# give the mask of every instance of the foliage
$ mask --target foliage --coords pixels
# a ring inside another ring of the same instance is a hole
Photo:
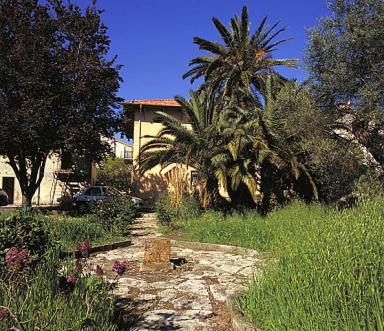
[[[97,170],[97,180],[99,184],[110,186],[126,193],[131,184],[132,169],[130,165],[126,164],[123,158],[118,158],[106,157],[100,164]]]
[[[199,78],[204,78],[204,86],[208,88],[213,95],[217,93],[223,97],[227,96],[232,97],[236,94],[249,94],[253,90],[259,91],[263,89],[266,78],[274,72],[274,67],[281,66],[296,67],[295,60],[281,59],[273,59],[272,54],[277,48],[275,47],[290,39],[285,39],[276,41],[276,37],[286,29],[284,28],[278,28],[279,22],[270,26],[267,23],[267,17],[264,18],[253,34],[250,33],[250,27],[247,7],[243,6],[241,17],[235,15],[230,22],[230,31],[215,16],[212,20],[224,43],[224,45],[197,37],[193,37],[193,42],[202,50],[209,52],[210,54],[192,59],[189,64],[194,67],[184,74],[183,78],[191,77],[191,83]],[[240,100],[243,97],[238,96]]]
[[[4,206],[8,204],[8,196],[6,192],[0,189],[0,206]]]
[[[69,252],[72,251],[76,243],[86,241],[90,242],[93,246],[112,242],[124,238],[123,233],[116,233],[112,234],[104,229],[104,226],[92,215],[88,215],[86,216],[73,218],[69,217],[50,217],[48,216],[44,217],[40,216],[43,223],[51,238],[60,244],[61,248],[65,251]]]
[[[294,82],[287,84],[281,89],[273,103],[272,115],[278,142],[282,149],[293,154],[299,162],[305,165],[316,186],[320,201],[333,202],[341,197],[351,193],[354,188],[354,183],[364,170],[362,163],[363,157],[359,148],[351,142],[342,139],[338,139],[333,130],[333,123],[332,118],[328,113],[321,111],[307,88]],[[301,179],[296,185],[295,190],[305,197],[303,190],[305,186]]]
[[[6,156],[17,177],[26,204],[30,205],[33,196],[43,177],[46,160],[52,155],[59,155],[64,151],[70,151],[79,155],[85,155],[88,159],[97,161],[109,151],[109,146],[101,137],[111,137],[116,126],[117,112],[112,108],[117,108],[120,99],[115,95],[119,87],[120,78],[118,73],[120,66],[115,64],[115,58],[108,56],[110,41],[107,35],[107,30],[100,18],[101,11],[92,6],[82,12],[79,7],[70,3],[64,5],[62,0],[41,2],[34,0],[6,0],[0,2],[0,113],[0,155]]]
[[[131,200],[123,197],[121,198],[115,198],[111,200],[102,201],[98,202],[92,206],[92,212],[98,224],[102,224],[103,230],[112,234],[118,234],[127,235],[129,232],[129,227],[133,220],[137,214],[137,208]]]
[[[189,102],[181,97],[176,97],[177,101],[183,105],[182,110],[185,115],[190,121],[192,127],[189,129],[184,126],[180,120],[164,112],[157,112],[158,119],[163,123],[163,127],[156,136],[145,136],[151,139],[142,146],[139,159],[140,167],[140,171],[143,173],[148,170],[159,164],[163,169],[172,164],[183,164],[187,167],[192,167],[198,172],[198,179],[197,188],[199,192],[201,204],[205,208],[211,205],[217,195],[217,181],[214,175],[214,170],[211,159],[216,153],[215,143],[219,137],[216,134],[211,125],[214,120],[214,109],[213,104],[204,92],[191,92]]]
[[[0,220],[0,267],[4,266],[4,260],[6,252],[12,247],[23,248],[27,248],[33,258],[42,257],[53,243],[50,239],[48,231],[45,228],[43,222],[30,215],[19,213],[15,213]]]
[[[384,173],[380,173],[371,170],[359,178],[356,184],[355,191],[354,193],[361,199],[370,198],[381,195],[384,195]]]
[[[183,197],[182,200],[177,203],[175,201],[173,194],[163,194],[156,202],[155,208],[157,217],[160,223],[161,224],[170,227],[174,227],[178,225],[179,221],[184,221],[193,218],[198,217],[201,213],[198,201],[192,197],[186,196]]]
[[[33,330],[51,328],[55,330],[106,330],[110,331],[117,330],[117,326],[113,323],[114,311],[114,300],[110,290],[110,286],[100,277],[91,275],[84,272],[85,266],[83,260],[78,260],[76,264],[78,270],[73,269],[72,261],[60,261],[56,252],[50,250],[44,262],[33,268],[27,265],[22,268],[15,269],[5,277],[0,279],[0,308],[8,313],[3,315],[0,324],[2,329],[12,329]]]
[[[256,277],[245,295],[238,300],[241,309],[248,319],[252,320],[256,326],[266,330],[354,330],[358,329],[371,330],[381,330],[384,298],[382,290],[384,282],[383,274],[379,272],[384,266],[384,258],[381,253],[384,248],[384,222],[384,197],[379,195],[360,202],[357,207],[340,212],[320,205],[307,205],[297,202],[275,210],[264,218],[253,212],[242,217],[238,215],[231,216],[223,220],[217,220],[213,217],[208,220],[195,219],[184,223],[183,229],[188,234],[185,239],[216,243],[238,245],[269,252],[272,256],[261,277]]]
[[[374,159],[376,164],[384,165],[384,134],[382,130],[384,123],[384,79],[384,67],[381,53],[384,46],[382,35],[382,27],[384,23],[384,3],[380,0],[334,0],[329,2],[330,15],[322,19],[316,27],[310,30],[308,48],[306,54],[306,61],[310,74],[310,82],[317,100],[325,108],[333,112],[337,126],[349,134],[349,139],[355,139],[370,152]]]
[[[293,140],[285,126],[279,124],[284,120],[274,115],[274,104],[281,90],[294,87],[274,71],[273,67],[277,65],[293,66],[293,60],[273,60],[271,54],[277,45],[286,40],[272,42],[284,29],[275,30],[278,24],[268,27],[265,18],[254,34],[250,36],[247,8],[244,6],[241,19],[237,16],[231,20],[231,31],[227,30],[217,19],[213,20],[227,46],[225,46],[195,37],[195,42],[203,49],[212,52],[214,56],[200,57],[192,60],[191,64],[196,66],[184,76],[191,76],[193,80],[202,76],[206,80],[197,92],[190,92],[190,101],[176,97],[191,125],[190,131],[178,119],[163,112],[158,112],[158,118],[164,127],[156,136],[147,136],[152,139],[142,146],[139,163],[142,173],[158,165],[164,168],[174,163],[193,167],[198,175],[198,188],[201,205],[206,208],[219,204],[224,198],[234,206],[257,206],[264,212],[272,209],[271,201],[283,202],[286,198],[282,192],[302,188],[301,193],[309,200],[318,198],[317,188],[301,154],[302,150],[295,148]]]

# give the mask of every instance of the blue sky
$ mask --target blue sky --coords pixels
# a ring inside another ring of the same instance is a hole
[[[275,53],[275,57],[302,59],[306,45],[306,29],[315,25],[318,19],[327,13],[326,0],[182,0],[98,0],[96,6],[105,10],[101,18],[108,27],[111,40],[111,54],[118,54],[118,62],[124,66],[120,74],[124,81],[121,86],[119,95],[125,99],[173,98],[176,94],[186,95],[191,87],[189,80],[183,80],[181,76],[188,70],[188,61],[195,56],[202,54],[192,42],[192,37],[197,36],[211,40],[220,40],[217,32],[211,21],[212,15],[218,18],[228,26],[229,19],[235,14],[240,14],[243,4],[248,6],[252,32],[257,27],[263,17],[268,14],[270,24],[280,20],[287,29],[281,36],[295,39],[281,45],[279,50]],[[301,81],[306,77],[306,73],[301,70],[286,69],[280,72],[291,78],[296,78]],[[91,3],[91,0],[71,0],[83,7]]]

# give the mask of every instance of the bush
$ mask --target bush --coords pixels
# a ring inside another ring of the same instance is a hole
[[[129,232],[129,227],[132,222],[137,214],[137,208],[134,204],[130,199],[122,198],[116,198],[109,201],[105,201],[97,203],[93,205],[91,210],[94,215],[97,222],[103,226],[104,230],[110,233],[127,235]]]
[[[10,247],[24,248],[28,249],[33,257],[42,257],[53,243],[50,239],[48,231],[44,228],[44,223],[30,215],[19,213],[17,213],[0,220],[0,267],[4,266],[4,260],[5,254]]]
[[[1,189],[0,190],[0,206],[4,206],[8,204],[8,196],[6,192]]]
[[[89,241],[92,245],[103,244],[120,238],[117,236],[113,236],[110,232],[106,232],[104,228],[93,215],[89,215],[80,218],[58,217],[53,218],[51,217],[46,217],[42,218],[45,227],[53,239],[59,242],[64,251],[72,251],[77,243],[80,242]]]
[[[15,329],[19,330],[21,325],[23,330],[41,330],[49,328],[49,330],[83,330],[96,331],[100,330],[113,331],[118,329],[113,323],[114,307],[114,300],[112,295],[109,291],[110,287],[102,278],[87,274],[76,272],[72,269],[72,261],[68,261],[63,265],[54,252],[50,252],[46,260],[35,268],[28,270],[29,276],[25,275],[25,270],[18,270],[9,277],[0,279],[0,305],[7,308],[1,308],[0,329],[5,330]]]
[[[170,227],[174,227],[178,221],[182,221],[197,217],[201,214],[199,203],[192,197],[183,197],[182,201],[178,204],[175,204],[172,194],[164,194],[157,200],[155,208],[158,220],[162,225]]]

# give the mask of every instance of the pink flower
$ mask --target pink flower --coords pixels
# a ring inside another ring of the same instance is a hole
[[[76,247],[77,251],[81,253],[83,254],[81,255],[88,256],[89,254],[89,253],[91,246],[89,242],[90,241],[83,241],[85,242],[78,243]]]
[[[96,265],[95,270],[96,275],[98,276],[102,276],[104,273],[103,269],[100,267],[102,266]]]
[[[71,275],[68,275],[66,279],[67,281],[67,283],[72,284],[74,284],[75,283],[77,279],[75,275],[73,274],[69,274]]]
[[[20,267],[21,268],[25,267],[28,262],[29,252],[27,249],[19,249],[15,247],[11,247],[7,252],[5,256],[5,258],[7,265],[9,269],[16,269]]]
[[[128,266],[128,262],[126,261],[115,261],[112,268],[112,271],[117,273],[117,274],[121,276],[122,275],[125,273],[126,269]]]
[[[1,308],[0,311],[0,321],[6,319],[8,316],[9,318],[10,313],[8,308]]]

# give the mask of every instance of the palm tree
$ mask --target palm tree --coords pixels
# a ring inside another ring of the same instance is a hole
[[[278,45],[290,39],[284,39],[276,41],[275,38],[285,30],[285,28],[278,28],[279,22],[271,26],[267,25],[267,17],[264,18],[254,33],[250,36],[250,28],[247,7],[243,6],[241,18],[236,15],[230,22],[230,31],[215,17],[212,20],[220,35],[224,43],[222,44],[197,37],[193,39],[194,43],[198,45],[200,49],[211,53],[210,55],[204,56],[200,56],[191,60],[189,65],[194,67],[184,74],[183,78],[191,77],[191,83],[200,77],[204,78],[203,86],[208,87],[212,94],[223,97],[228,97],[240,92],[244,91],[248,94],[252,92],[256,95],[262,90],[266,79],[272,75],[276,66],[281,66],[296,67],[297,60],[287,59],[273,59],[272,54]]]
[[[212,156],[216,153],[217,145],[220,140],[213,128],[211,124],[215,117],[215,111],[213,104],[203,91],[199,92],[190,91],[190,101],[178,96],[174,98],[182,105],[182,110],[187,117],[191,125],[190,129],[185,127],[178,119],[164,112],[156,112],[158,119],[164,126],[156,136],[144,136],[151,139],[141,147],[139,159],[139,167],[141,174],[159,164],[163,169],[172,164],[183,164],[187,167],[192,167],[198,172],[198,184],[201,202],[204,208],[210,205],[214,196],[217,192],[217,182],[214,175],[214,170],[211,160]]]
[[[235,204],[238,197],[245,201],[246,196],[240,192],[241,186],[246,187],[253,201],[264,209],[268,211],[272,195],[279,202],[284,200],[283,190],[297,188],[297,183],[301,181],[301,186],[305,186],[309,200],[318,198],[316,186],[301,157],[302,152],[295,141],[296,137],[290,137],[284,125],[284,114],[276,114],[275,104],[279,99],[280,91],[283,87],[285,92],[295,86],[290,83],[282,84],[272,76],[266,81],[263,107],[259,106],[257,100],[253,97],[253,106],[249,106],[245,109],[238,107],[235,100],[220,112],[217,131],[222,133],[224,144],[219,153],[214,156],[212,161],[216,169],[215,174],[221,185],[226,188]],[[252,95],[248,100],[252,101]]]

